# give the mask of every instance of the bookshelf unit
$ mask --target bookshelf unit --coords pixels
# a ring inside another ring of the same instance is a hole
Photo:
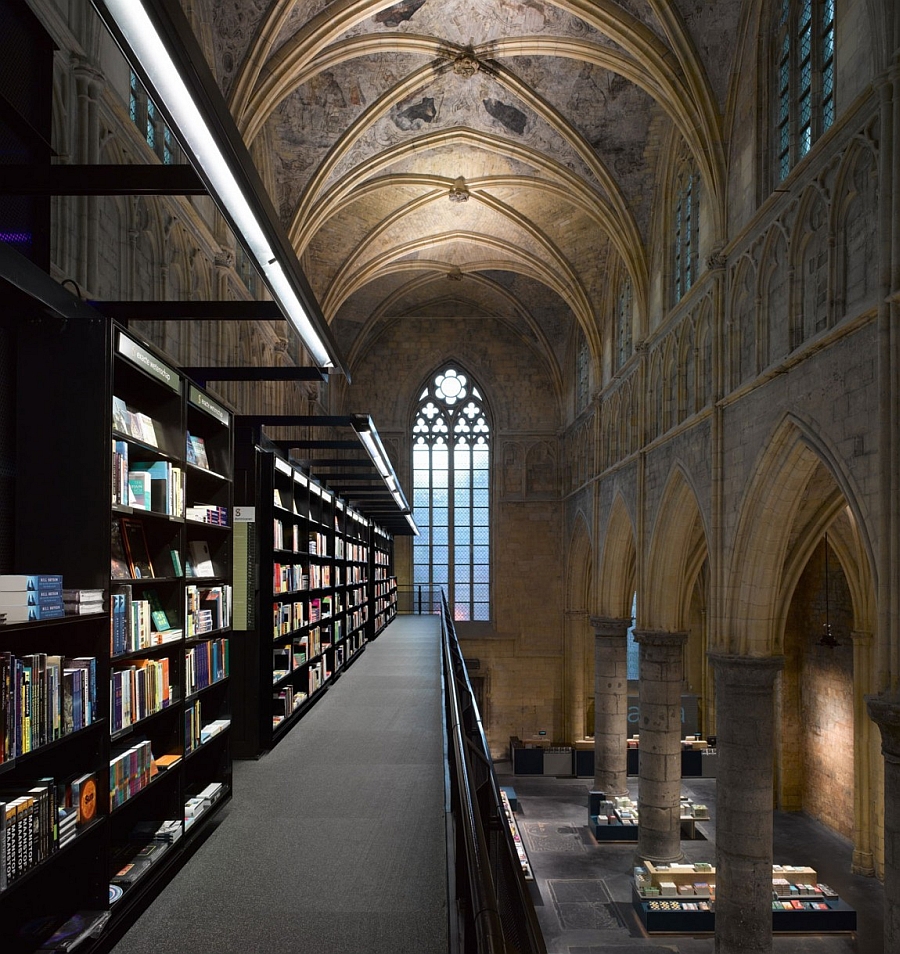
[[[370,639],[375,639],[396,616],[398,596],[397,580],[393,573],[393,538],[379,525],[373,525],[372,538],[370,576],[372,583],[373,616]]]
[[[255,758],[273,747],[365,649],[371,632],[373,611],[372,560],[372,522],[312,477],[306,469],[285,458],[278,449],[254,428],[239,429],[236,454],[235,607],[235,719],[233,749],[236,758]],[[389,552],[389,538],[382,533],[381,551]]]
[[[91,723],[56,738],[49,719],[45,743],[0,765],[0,796],[47,778],[60,807],[80,794],[93,795],[94,817],[74,827],[74,837],[61,847],[63,824],[41,836],[46,854],[0,891],[0,946],[5,951],[30,951],[42,940],[17,937],[23,925],[42,917],[57,924],[79,911],[105,912],[108,919],[96,938],[83,940],[78,951],[107,951],[202,838],[231,791],[229,664],[231,596],[232,413],[174,368],[170,359],[112,320],[79,305],[78,320],[65,320],[32,306],[17,330],[17,405],[15,569],[26,573],[61,574],[65,590],[103,590],[102,611],[0,628],[0,651],[22,656],[45,653],[94,659]],[[52,712],[51,697],[38,697]]]

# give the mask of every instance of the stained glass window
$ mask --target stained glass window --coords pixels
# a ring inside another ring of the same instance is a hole
[[[465,373],[448,366],[421,392],[413,430],[413,514],[420,533],[414,541],[413,584],[432,589],[444,588],[456,621],[486,621],[490,619],[490,428],[481,393]]]

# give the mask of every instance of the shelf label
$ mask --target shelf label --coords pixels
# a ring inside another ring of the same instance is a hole
[[[294,481],[302,486],[307,487],[308,485],[308,480],[303,474],[299,472],[294,472]]]
[[[280,458],[276,457],[274,459],[274,464],[276,469],[289,476],[292,472],[291,466]]]
[[[204,411],[224,425],[229,425],[229,415],[227,411],[212,400],[195,385],[191,384],[189,388],[189,402]]]
[[[233,523],[254,523],[256,519],[255,514],[255,506],[235,506],[233,509]]]
[[[119,353],[168,386],[177,393],[181,391],[181,380],[178,374],[137,343],[120,332],[119,334],[118,349]]]

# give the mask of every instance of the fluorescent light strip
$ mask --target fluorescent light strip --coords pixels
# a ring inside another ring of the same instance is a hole
[[[392,471],[389,465],[384,459],[376,442],[371,432],[367,430],[359,430],[357,433],[367,450],[380,475],[385,479],[392,475]]]
[[[160,101],[165,104],[181,134],[185,138],[210,181],[218,197],[226,207],[273,293],[315,359],[323,367],[333,367],[333,362],[273,251],[256,216],[221,152],[210,130],[140,0],[104,0],[106,5],[132,50],[150,78]]]

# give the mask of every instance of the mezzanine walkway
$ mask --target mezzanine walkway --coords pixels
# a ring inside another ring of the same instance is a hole
[[[223,811],[220,824],[114,949],[115,954],[170,954],[278,952],[312,954],[447,954],[447,887],[439,616],[398,616],[335,683],[274,750],[257,762],[234,763],[234,798]]]

